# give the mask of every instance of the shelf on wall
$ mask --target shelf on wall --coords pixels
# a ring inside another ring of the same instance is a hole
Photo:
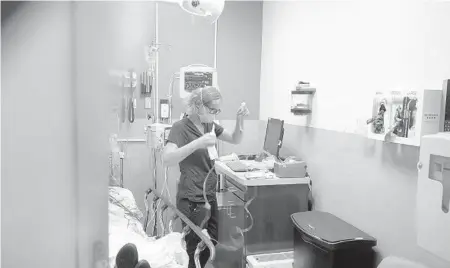
[[[142,138],[118,138],[117,141],[117,142],[121,143],[128,142],[132,143],[130,142],[146,142],[146,139]]]
[[[315,88],[301,88],[297,87],[296,90],[292,90],[291,93],[292,94],[313,94],[317,91],[316,90]]]
[[[304,115],[309,114],[313,111],[311,109],[307,108],[296,107],[292,107],[291,109],[291,113],[293,113],[295,115]]]

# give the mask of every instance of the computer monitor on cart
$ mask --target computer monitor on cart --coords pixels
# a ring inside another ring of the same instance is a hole
[[[284,132],[284,121],[279,119],[271,118],[268,119],[263,149],[264,152],[275,157],[277,159],[279,159],[279,151],[282,145],[283,138]]]

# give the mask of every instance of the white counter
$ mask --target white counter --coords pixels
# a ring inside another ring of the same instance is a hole
[[[245,186],[259,186],[282,185],[308,184],[309,184],[311,178],[278,178],[272,173],[273,177],[271,178],[262,177],[256,178],[247,178],[254,172],[235,172],[230,169],[225,163],[220,161],[216,161],[215,164],[216,173],[225,175],[235,181],[239,184]]]

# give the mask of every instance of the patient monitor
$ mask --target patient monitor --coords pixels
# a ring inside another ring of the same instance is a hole
[[[420,246],[440,257],[450,261],[450,158],[450,133],[438,133],[438,134],[423,136],[421,141],[420,158],[418,165],[417,206],[417,241]]]
[[[192,91],[202,87],[212,86],[217,87],[218,85],[217,77],[217,73],[216,69],[205,65],[189,65],[180,69],[180,97],[183,98],[187,97]]]

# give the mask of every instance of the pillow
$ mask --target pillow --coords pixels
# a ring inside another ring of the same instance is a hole
[[[109,187],[109,198],[110,202],[118,206],[123,208],[125,210],[125,214],[133,217],[140,221],[142,220],[144,216],[143,214],[138,207],[131,191],[127,189],[119,187]]]

